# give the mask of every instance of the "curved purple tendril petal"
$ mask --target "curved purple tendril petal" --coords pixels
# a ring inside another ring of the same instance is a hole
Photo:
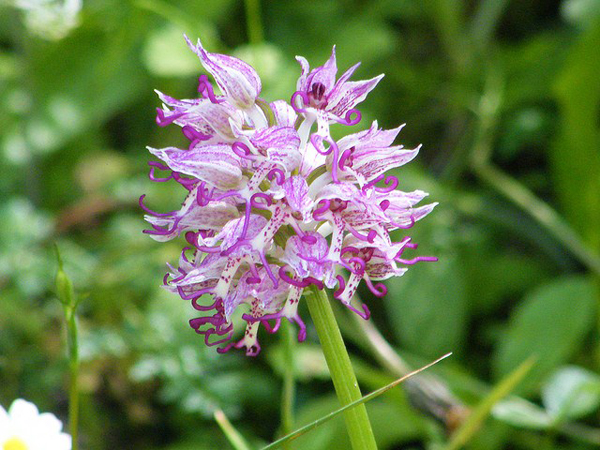
[[[393,258],[399,258],[404,252],[407,248],[415,248],[419,245],[415,243],[411,243],[410,240],[413,239],[409,236],[404,237],[398,244],[402,246],[400,249]]]
[[[213,88],[207,76],[208,75],[201,75],[199,78],[198,92],[202,95],[209,98],[212,104],[217,104],[221,103],[226,99],[219,99],[215,96]]]
[[[330,208],[331,202],[329,199],[323,199],[318,203],[323,203],[323,205],[317,208],[317,209],[313,211],[313,218],[316,220],[323,220],[319,217]]]
[[[296,323],[299,327],[298,335],[297,340],[298,338],[298,342],[304,342],[307,336],[306,326],[302,319],[301,319],[299,315],[297,315],[293,318],[288,320],[292,321],[296,322]]]
[[[241,233],[238,239],[238,243],[239,243],[246,238],[247,233],[249,226],[252,204],[252,199],[251,197],[250,201],[246,201],[245,214],[245,218],[243,228]]]
[[[190,319],[189,324],[195,329],[198,334],[205,334],[209,330],[200,330],[200,326],[201,327],[207,324],[210,324],[216,327],[222,325],[225,321],[224,317],[219,313],[217,313],[212,316],[206,316]]]
[[[361,306],[362,306],[362,311],[361,311],[354,307],[349,303],[343,303],[348,309],[354,312],[358,315],[365,320],[369,319],[371,314],[369,309],[366,304],[363,303]]]
[[[193,143],[197,143],[199,141],[205,141],[210,139],[212,137],[209,135],[207,135],[200,132],[191,126],[190,125],[186,125],[182,127],[182,132],[186,138],[193,142]]]
[[[350,156],[352,152],[352,148],[344,150],[344,151],[339,158],[338,167],[340,170],[344,170],[344,166],[346,162],[346,161]]]
[[[200,297],[204,294],[208,293],[213,289],[211,288],[206,288],[198,292],[203,292],[200,294],[196,293],[197,296],[192,299],[191,303],[194,308],[199,311],[210,311],[215,309],[216,307],[216,303],[218,302],[214,301],[211,305],[206,306],[200,305],[197,303]]]
[[[324,283],[319,280],[311,276],[310,276],[303,278],[303,281],[307,282],[308,284],[312,284],[316,286],[319,290],[323,290],[324,288]]]
[[[399,183],[397,177],[391,175],[387,176],[386,175],[384,182],[386,186],[384,187],[375,187],[375,190],[380,193],[388,193],[394,190],[395,190]],[[391,187],[387,185],[391,183]]]
[[[266,330],[271,334],[276,332],[279,330],[281,323],[281,319],[279,318],[275,320],[275,324],[272,328],[271,326],[267,320],[261,321],[261,323]]]
[[[236,343],[230,343],[224,347],[221,347],[216,349],[219,354],[224,354],[230,350],[235,344]]]
[[[285,176],[284,171],[278,168],[272,168],[267,175],[268,180],[272,182],[274,178],[276,179],[277,183],[277,184],[281,185],[285,182]]]
[[[226,332],[227,334],[228,335],[221,339],[211,342],[208,341],[209,338],[211,334],[215,334],[220,335],[225,333],[225,332],[219,333],[221,332],[217,332],[207,333],[206,332],[204,341],[207,346],[215,346],[230,340],[233,335],[233,330],[229,330]]]
[[[200,296],[195,293],[187,294],[186,295],[181,286],[176,286],[176,288],[180,296],[183,300],[192,300],[195,298],[199,297]]]
[[[232,190],[211,199],[211,201],[217,201],[217,202],[229,197],[236,196],[240,196],[241,198],[241,194],[238,191]]]
[[[158,227],[152,224],[153,230],[143,230],[142,232],[146,234],[157,235],[168,235],[176,231],[176,229],[180,221],[182,220],[183,216],[180,216],[175,219],[171,228],[170,229],[166,229]]]
[[[149,161],[147,165],[155,167],[161,170],[169,170],[169,167],[165,164],[155,161]]]
[[[377,234],[378,233],[374,230],[369,230],[369,231],[368,235],[365,235],[359,232],[352,227],[348,226],[345,228],[354,236],[363,241],[370,242],[368,243],[373,243],[374,239]]]
[[[179,183],[186,189],[190,191],[193,188],[197,181],[196,179],[182,177],[180,173],[176,172],[172,172],[172,176],[175,181]]]
[[[269,205],[270,207],[273,203],[273,199],[269,194],[263,193],[257,193],[252,195],[250,201],[251,207],[262,210],[269,210]],[[265,204],[260,203],[255,199],[260,198],[261,198],[265,200]]]
[[[274,288],[277,289],[279,286],[279,282],[273,273],[267,260],[264,251],[260,251],[259,254],[260,259],[267,274],[273,283]]]
[[[400,258],[394,258],[394,260],[400,263],[407,265],[413,265],[419,262],[434,262],[438,261],[438,258],[436,257],[423,256],[419,256],[408,260]]]
[[[336,278],[338,281],[339,288],[333,293],[334,298],[339,299],[339,298],[345,289],[346,285],[346,284],[345,280],[342,275],[336,275]]]
[[[326,139],[322,136],[318,135],[317,133],[313,133],[310,137],[310,141],[313,146],[316,150],[316,151],[322,155],[326,155],[330,154],[333,149],[331,143],[327,140],[328,143],[330,143],[330,147],[327,149],[324,148],[323,143]],[[320,139],[320,143],[317,142],[318,139]],[[323,148],[323,150],[320,149]]]
[[[176,120],[184,115],[186,113],[176,113],[169,117],[165,117],[165,112],[171,112],[169,111],[164,111],[164,110],[160,108],[156,108],[157,112],[156,122],[160,127],[164,127],[171,124],[172,123]]]
[[[348,246],[342,249],[340,253],[340,256],[342,256],[346,253],[349,252],[358,253],[359,251],[356,247]]]
[[[304,281],[298,281],[292,278],[286,273],[286,268],[289,266],[281,266],[278,272],[281,279],[289,284],[300,288],[304,288],[310,284]]]
[[[157,162],[151,161],[147,164],[152,167],[151,168],[148,175],[150,180],[156,182],[165,182],[170,180],[174,178],[172,173],[168,177],[164,178],[158,177],[155,176],[155,171],[156,169],[163,170],[169,170],[169,167],[163,164]]]
[[[383,200],[379,205],[383,212],[384,210],[384,212],[389,208],[390,204],[390,201],[388,200]]]
[[[178,211],[172,211],[168,213],[158,213],[151,210],[143,204],[143,201],[147,194],[143,194],[139,199],[139,205],[141,209],[142,209],[149,214],[158,217],[165,217],[170,216],[177,212]]]
[[[291,98],[290,103],[292,107],[296,113],[305,113],[307,112],[306,107],[309,103],[309,98],[307,93],[303,91],[297,91],[293,93]],[[303,102],[302,106],[298,106],[298,104],[296,100],[298,97],[302,97]]]
[[[252,155],[250,150],[248,146],[241,142],[237,141],[232,144],[232,150],[235,154],[241,158],[252,160],[255,160],[255,157]]]
[[[386,175],[382,174],[369,182],[362,188],[363,192],[372,187],[377,183],[384,179]]]
[[[380,297],[384,297],[387,293],[387,288],[384,284],[380,283],[373,285],[372,281],[367,277],[365,277],[365,281],[367,285],[367,286],[375,296]]]
[[[358,265],[358,269],[354,269],[357,270],[352,272],[358,275],[359,275],[365,272],[366,263],[362,258],[356,257],[351,257],[348,262],[350,263],[354,263]]]
[[[343,118],[338,117],[334,118],[335,121],[339,123],[344,125],[351,126],[358,124],[362,119],[362,115],[358,109],[351,109],[349,110],[348,110]],[[353,113],[355,116],[354,120],[352,117]]]
[[[330,145],[329,152],[333,152],[332,160],[332,164],[331,175],[334,183],[339,183],[338,174],[337,174],[339,162],[339,148],[333,139],[327,137],[326,140]]]
[[[400,229],[408,229],[412,228],[415,224],[416,221],[415,220],[414,216],[411,215],[410,218],[410,223],[407,225],[402,225],[398,223],[392,221],[388,222],[393,226]]]
[[[206,182],[202,181],[197,188],[197,193],[196,200],[199,206],[205,206],[209,204],[212,200],[212,196],[214,195],[214,187],[210,192],[206,186]]]
[[[280,311],[279,313],[269,314],[256,318],[247,314],[245,314],[241,317],[245,320],[252,322],[260,321],[265,325],[263,321],[272,320],[278,320],[277,328],[278,330],[280,320],[283,316],[283,312]],[[306,338],[306,325],[297,313],[294,317],[286,317],[289,322],[297,324],[299,328],[298,337],[298,342],[303,342]],[[273,330],[276,331],[276,329]]]

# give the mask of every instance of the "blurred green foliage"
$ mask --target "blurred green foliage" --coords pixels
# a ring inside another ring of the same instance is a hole
[[[315,66],[323,63],[336,43],[340,69],[362,60],[357,79],[387,74],[363,106],[363,127],[375,119],[386,129],[407,122],[399,141],[408,147],[424,143],[418,160],[398,171],[401,190],[424,189],[441,205],[413,231],[422,253],[438,255],[440,263],[415,265],[404,277],[388,282],[389,295],[382,301],[363,294],[373,313],[372,321],[408,365],[416,366],[451,350],[455,356],[431,370],[463,411],[477,406],[493,387],[532,355],[537,363],[512,394],[495,405],[489,418],[469,435],[468,449],[591,449],[600,446],[600,78],[600,3],[596,0],[459,1],[443,0],[297,0],[261,2],[264,42],[250,42],[244,3],[232,0],[92,0],[84,1],[76,22],[56,34],[33,29],[25,11],[8,2],[0,3],[0,381],[0,403],[5,406],[21,396],[67,420],[68,365],[61,307],[53,290],[55,241],[79,296],[88,295],[80,305],[81,407],[80,435],[83,449],[221,449],[229,445],[211,416],[221,408],[253,446],[271,442],[280,432],[279,408],[285,356],[279,336],[265,336],[262,356],[251,360],[239,354],[216,355],[186,324],[192,313],[187,303],[159,288],[166,261],[177,261],[180,242],[159,245],[140,233],[144,226],[136,200],[146,192],[153,209],[169,210],[183,197],[176,187],[150,183],[146,177],[148,156],[144,146],[162,147],[183,141],[175,129],[155,127],[155,88],[179,98],[193,97],[201,67],[181,36],[201,37],[208,50],[240,56],[255,66],[263,79],[264,99],[289,98],[300,70],[293,57],[302,54]],[[441,393],[427,397],[426,382],[416,390],[396,390],[368,404],[380,449],[444,448],[466,417],[449,408],[435,419],[430,418]],[[296,346],[296,419],[299,426],[338,407],[310,320],[308,343]],[[345,331],[363,390],[374,390],[398,376],[349,321]],[[347,437],[340,419],[298,439],[295,448],[346,448]],[[430,405],[427,415],[410,404]]]

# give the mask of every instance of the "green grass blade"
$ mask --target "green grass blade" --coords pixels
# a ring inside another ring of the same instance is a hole
[[[356,406],[367,402],[379,396],[411,377],[431,367],[451,355],[453,353],[448,353],[443,356],[428,364],[412,372],[373,392],[326,415],[315,421],[310,423],[264,447],[263,450],[266,450],[278,448],[287,442],[297,438],[321,425],[339,415],[345,411]]]
[[[251,448],[244,438],[235,428],[228,419],[223,411],[219,409],[214,412],[214,418],[217,423],[225,435],[229,442],[235,450],[251,450]]]
[[[464,446],[477,433],[485,419],[488,417],[494,405],[511,392],[524,378],[534,366],[535,361],[535,357],[530,357],[509,374],[487,395],[471,413],[468,417],[453,435],[451,440],[445,450],[456,450]]]

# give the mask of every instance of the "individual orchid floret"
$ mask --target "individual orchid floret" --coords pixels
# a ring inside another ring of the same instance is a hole
[[[337,67],[335,49],[334,45],[330,58],[324,65],[309,71],[310,67],[308,61],[300,56],[295,57],[301,66],[302,73],[297,83],[296,90],[292,97],[291,103],[296,110],[308,117],[315,116],[321,121],[336,122],[348,125],[354,125],[360,121],[361,115],[354,107],[365,99],[368,94],[377,84],[383,78],[383,74],[369,80],[354,82],[348,81],[360,64],[356,64],[350,68],[336,81]]]
[[[368,183],[381,181],[379,177],[389,170],[399,167],[409,162],[417,156],[420,146],[411,150],[404,149],[403,145],[392,146],[393,142],[404,125],[391,130],[383,130],[378,128],[377,121],[374,121],[370,129],[343,137],[337,142],[339,157],[337,164],[338,177],[343,180],[358,182],[361,187]],[[327,162],[330,166],[333,161],[332,157],[328,156]]]
[[[203,47],[199,39],[196,46],[186,37],[185,38],[188,45],[197,55],[205,69],[212,75],[227,100],[234,106],[244,110],[247,110],[253,107],[261,90],[261,81],[255,70],[249,65],[243,61],[237,58],[221,54],[207,52]],[[200,91],[207,94],[211,101],[218,102],[208,82],[201,78],[201,84]]]
[[[324,65],[311,71],[305,58],[297,57],[303,69],[290,103],[280,99],[269,103],[260,98],[261,82],[253,68],[236,58],[207,52],[199,42],[195,47],[187,40],[208,72],[213,76],[222,94],[215,93],[207,76],[200,76],[199,99],[178,100],[158,92],[163,105],[156,113],[159,126],[178,125],[189,142],[182,147],[147,148],[161,162],[151,161],[150,180],[157,182],[177,182],[185,191],[180,208],[162,214],[147,207],[144,195],[139,200],[151,228],[144,231],[159,242],[184,237],[186,244],[175,267],[170,265],[163,286],[190,303],[199,314],[189,324],[209,346],[219,345],[218,352],[242,347],[252,357],[260,352],[258,337],[261,328],[274,333],[285,319],[298,325],[298,341],[306,339],[306,327],[297,309],[305,289],[329,289],[342,304],[366,319],[370,314],[366,305],[357,305],[353,297],[361,282],[376,296],[384,296],[387,288],[379,281],[404,274],[412,264],[437,258],[405,255],[417,247],[405,232],[433,210],[436,204],[419,205],[427,195],[424,191],[403,192],[397,189],[400,180],[387,172],[400,167],[415,158],[419,149],[408,150],[393,143],[402,127],[390,130],[379,129],[376,120],[370,128],[334,141],[328,127],[337,123],[348,125],[359,123],[361,114],[354,108],[375,87],[381,76],[366,81],[348,82],[357,64],[336,80],[335,46],[330,59]],[[243,337],[236,341],[238,319],[247,322]],[[395,242],[389,234],[395,230],[401,240]]]

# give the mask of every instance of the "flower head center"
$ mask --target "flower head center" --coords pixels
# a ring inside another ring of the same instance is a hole
[[[325,98],[325,94],[326,88],[324,84],[319,82],[316,82],[311,85],[311,88],[308,94],[312,105],[316,107],[323,107],[327,105],[327,99]]]
[[[5,441],[5,442],[2,447],[2,450],[28,450],[28,447],[22,439],[18,437],[14,436]]]

